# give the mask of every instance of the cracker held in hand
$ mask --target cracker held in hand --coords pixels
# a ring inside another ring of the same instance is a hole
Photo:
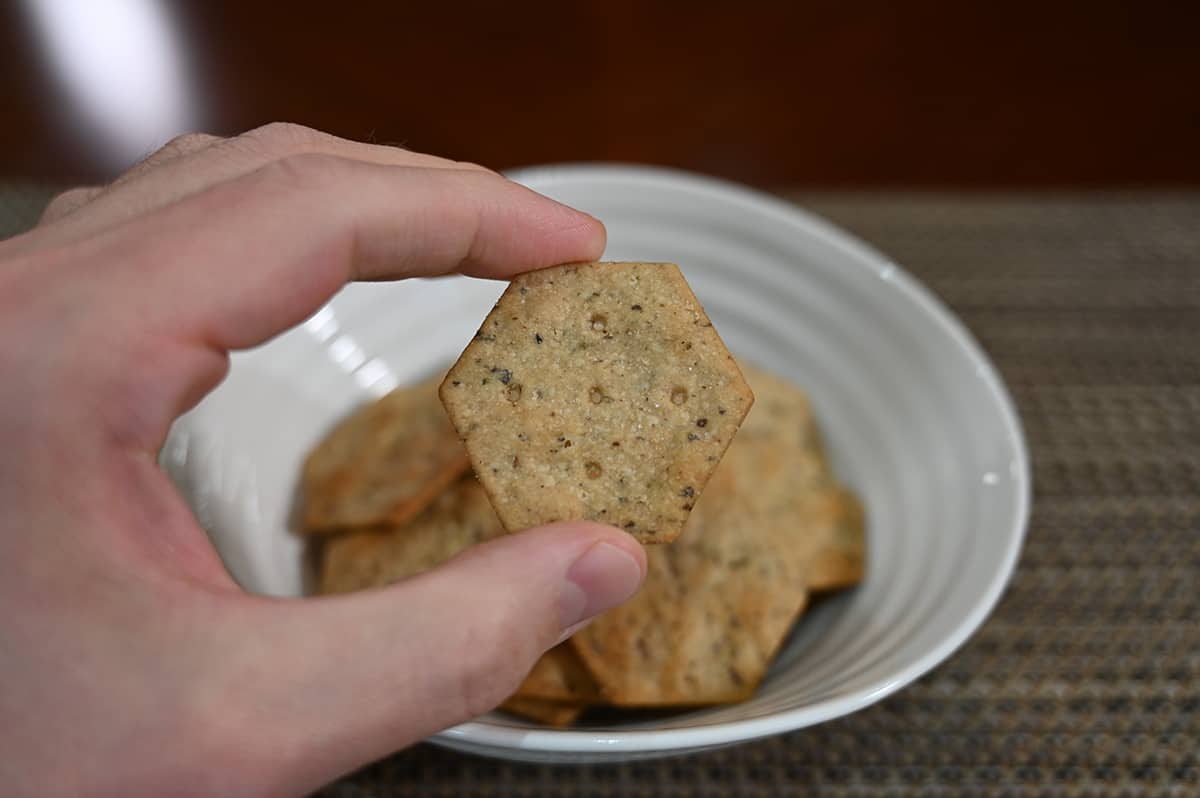
[[[861,514],[855,501],[832,481],[823,462],[808,404],[801,392],[780,380],[747,368],[758,401],[712,479],[683,536],[671,546],[648,550],[648,575],[643,590],[627,604],[605,613],[571,641],[611,703],[629,706],[706,704],[743,700],[753,692],[814,588],[849,585],[862,577],[862,561],[849,541],[861,540]]]
[[[308,457],[303,470],[305,532],[326,533],[358,527],[401,524],[417,515],[447,486],[467,470],[469,463],[455,433],[435,395],[439,380],[430,380],[413,387],[399,388],[374,403],[369,404],[338,424]]]
[[[554,267],[516,276],[441,385],[440,396],[506,529],[514,531],[559,520],[587,519],[622,527],[644,543],[674,541],[752,403],[753,394],[676,265],[664,263],[590,263]]]

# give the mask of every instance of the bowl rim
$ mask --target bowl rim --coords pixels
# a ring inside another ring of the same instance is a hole
[[[762,717],[681,729],[564,730],[499,727],[483,721],[469,721],[434,735],[429,741],[477,751],[488,748],[560,754],[582,754],[666,752],[722,746],[795,730],[856,712],[900,690],[939,665],[965,643],[991,613],[1012,576],[1027,530],[1031,500],[1031,470],[1023,429],[1014,404],[999,372],[966,327],[940,299],[891,259],[851,234],[781,198],[723,179],[666,167],[631,164],[578,162],[526,167],[506,172],[506,177],[540,191],[577,180],[676,188],[738,205],[751,213],[796,230],[799,235],[817,238],[844,253],[858,268],[867,268],[890,282],[939,327],[970,360],[999,413],[1012,456],[1014,481],[1018,486],[1008,543],[998,567],[974,605],[938,644],[897,673],[843,695]]]

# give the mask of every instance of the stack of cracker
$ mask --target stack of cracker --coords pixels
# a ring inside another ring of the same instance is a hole
[[[550,725],[568,725],[590,706],[644,707],[689,706],[741,701],[753,694],[783,640],[814,595],[859,583],[864,569],[863,513],[855,497],[837,483],[824,458],[808,400],[800,389],[759,369],[734,364],[676,268],[669,264],[585,264],[517,277],[440,387],[448,418],[438,400],[438,380],[398,390],[345,420],[311,453],[304,470],[306,531],[337,534],[325,542],[319,580],[322,594],[381,587],[436,566],[474,544],[530,526],[571,518],[588,518],[624,527],[648,546],[648,575],[641,593],[545,654],[503,708]]]

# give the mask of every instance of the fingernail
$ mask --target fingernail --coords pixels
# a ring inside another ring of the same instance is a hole
[[[634,557],[620,548],[607,542],[597,542],[584,552],[567,570],[567,580],[560,601],[560,622],[563,629],[568,630],[604,611],[621,604],[637,591],[643,579],[642,568]]]

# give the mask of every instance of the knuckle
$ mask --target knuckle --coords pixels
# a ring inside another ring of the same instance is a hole
[[[262,169],[268,179],[286,184],[290,188],[299,190],[328,188],[330,184],[341,177],[347,166],[346,159],[327,154],[311,152],[304,152],[283,157],[269,163]]]
[[[220,138],[216,136],[197,132],[190,132],[173,137],[164,146],[160,148],[159,153],[169,156],[185,155],[206,147]]]
[[[272,122],[242,134],[239,139],[251,142],[269,153],[283,156],[313,150],[329,137],[317,130],[291,122]]]
[[[499,176],[497,172],[482,165],[473,162],[465,161],[453,161],[454,168],[460,170],[475,173],[481,173],[493,176]]]
[[[43,211],[40,221],[46,223],[53,221],[66,215],[90,201],[101,189],[93,187],[76,187],[58,194],[52,198]]]
[[[218,137],[202,133],[186,133],[174,137],[141,161],[135,164],[115,180],[113,185],[118,186],[144,176],[170,163],[207,148],[212,143],[221,140]]]

